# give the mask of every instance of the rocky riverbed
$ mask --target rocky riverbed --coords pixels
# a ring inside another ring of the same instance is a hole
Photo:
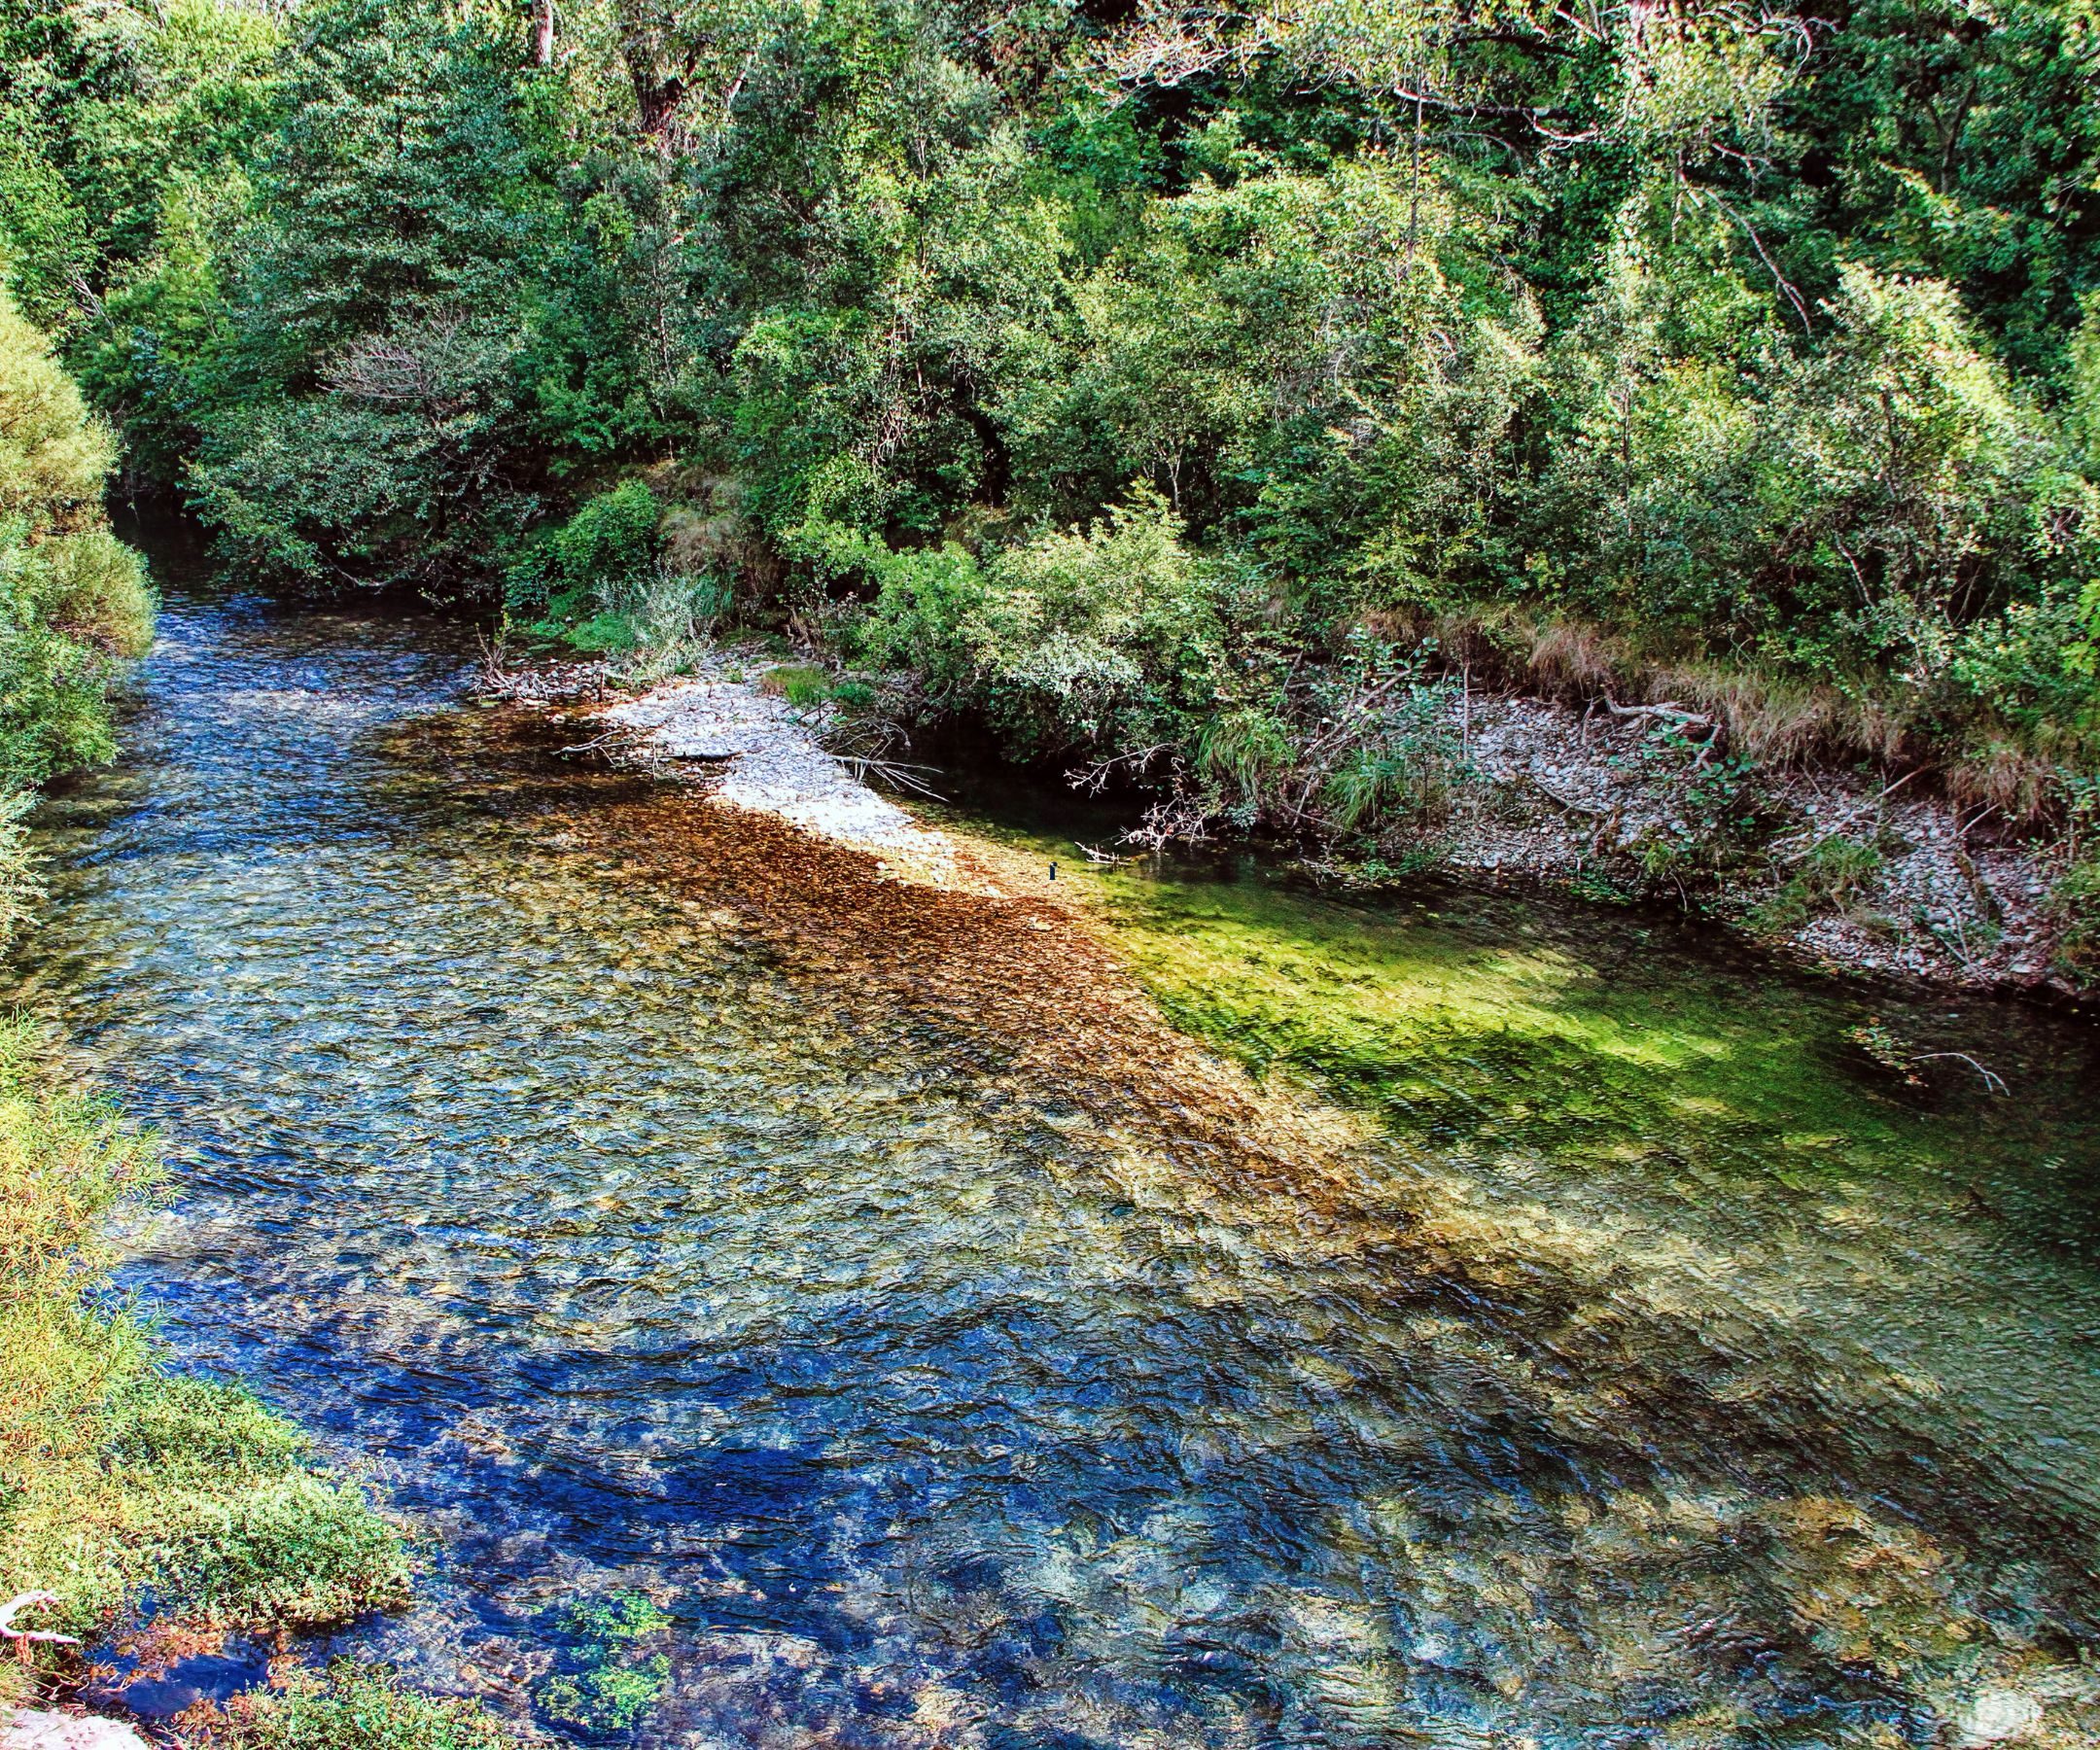
[[[13,1707],[0,1708],[0,1750],[146,1750],[145,1742],[130,1725],[92,1714]]]
[[[180,1155],[180,1197],[122,1272],[187,1365],[248,1377],[387,1488],[433,1553],[410,1605],[307,1643],[578,1744],[875,1743],[932,1750],[1030,1739],[1236,1746],[1291,1731],[1304,1743],[1526,1738],[1570,1750],[1656,1720],[1706,1742],[2015,1742],[2070,1750],[2100,1737],[2087,1648],[2096,1515],[2090,1032],[2030,1006],[1810,977],[1667,918],[1430,879],[1361,901],[1200,858],[1048,869],[1094,822],[952,811],[949,880],[900,879],[924,844],[856,795],[803,826],[785,814],[860,773],[829,752],[865,726],[822,719],[823,675],[744,654],[643,700],[582,685],[554,712],[472,707],[457,628],[170,596],[168,646],[145,678],[132,765],[56,799],[38,828],[53,894],[30,987]]]
[[[1466,739],[1478,783],[1460,795],[1439,849],[1452,867],[1547,878],[1599,893],[1675,892],[1689,906],[1747,928],[1771,944],[1821,963],[1981,988],[2011,988],[2075,995],[2056,963],[2061,922],[2049,903],[2061,848],[2018,835],[1913,781],[1838,768],[1716,769],[1659,719],[1613,718],[1540,699],[1506,697],[1472,700]]]

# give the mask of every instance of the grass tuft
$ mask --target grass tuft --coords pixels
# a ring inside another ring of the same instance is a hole
[[[799,710],[813,709],[828,702],[832,695],[831,678],[825,670],[812,665],[778,665],[764,670],[758,681],[759,690],[764,694],[785,698],[789,705]]]

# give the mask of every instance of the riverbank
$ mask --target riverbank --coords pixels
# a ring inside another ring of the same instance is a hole
[[[2070,856],[2065,842],[2008,831],[1917,783],[1851,769],[1714,764],[1668,716],[1598,712],[1519,695],[1473,695],[1448,708],[1464,773],[1438,817],[1396,827],[1375,846],[1310,851],[1305,865],[1325,884],[1349,892],[1440,868],[1495,883],[1535,881],[1595,902],[1666,902],[1739,931],[1770,950],[1824,970],[1867,972],[1940,986],[2082,1000],[2092,989],[2072,971],[2066,937],[2077,922],[2061,893]],[[556,666],[507,680],[507,696],[589,702],[607,750],[649,767],[708,776],[718,798],[909,863],[945,864],[953,850],[825,749],[841,718],[821,686],[800,706],[764,687],[767,674],[810,672],[753,650],[710,651],[694,674],[620,696],[601,665]]]
[[[1715,765],[1668,716],[1614,715],[1536,698],[1488,696],[1466,702],[1463,734],[1475,781],[1458,791],[1449,821],[1420,834],[1420,843],[1452,869],[1547,880],[1593,898],[1662,898],[1744,931],[1766,945],[1826,969],[1860,970],[1963,988],[2079,998],[2065,940],[2073,920],[2060,893],[2070,856],[2062,839],[2007,831],[1989,809],[1964,808],[1934,792],[1922,772],[1892,781],[1872,770],[1808,765]]]
[[[359,1485],[321,1464],[307,1436],[236,1384],[175,1371],[166,1347],[109,1288],[112,1230],[145,1216],[162,1177],[156,1140],[77,1084],[27,1022],[0,1021],[0,1472],[9,1480],[0,1510],[0,1630],[13,1657],[0,1659],[0,1745],[135,1746],[128,1728],[82,1705],[234,1750],[272,1720],[274,1750],[340,1750],[378,1738],[351,1731],[310,1732],[318,1707],[309,1697],[296,1719],[281,1698],[254,1698],[229,1715],[214,1704],[271,1680],[270,1660],[290,1639],[401,1602],[409,1594],[409,1543]],[[410,1733],[400,1741],[441,1750],[441,1737]],[[411,1698],[395,1709],[402,1726],[417,1705]]]

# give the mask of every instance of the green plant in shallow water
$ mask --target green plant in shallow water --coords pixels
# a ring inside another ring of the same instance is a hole
[[[614,1735],[634,1729],[655,1705],[670,1678],[669,1660],[660,1653],[643,1657],[639,1645],[660,1634],[671,1625],[669,1616],[644,1593],[624,1591],[606,1599],[573,1603],[556,1612],[556,1626],[577,1640],[562,1670],[540,1684],[536,1698],[544,1715],[596,1735]]]
[[[1528,906],[1469,891],[1441,917],[1420,907],[1358,906],[1254,883],[1163,883],[1121,873],[1101,877],[1115,897],[1107,918],[1118,946],[1173,1020],[1264,1073],[1277,1068],[1313,1075],[1339,1096],[1376,1111],[1399,1135],[1441,1149],[1463,1140],[1471,1150],[1549,1161],[1587,1183],[1605,1163],[1668,1150],[1753,1184],[1771,1172],[1910,1175],[1918,1162],[1970,1163],[1979,1138],[1942,1117],[1936,1131],[1913,1113],[1859,1097],[1881,1080],[1871,1043],[1845,1030],[1861,1020],[1835,987],[1777,1016],[1743,1011],[1722,967],[1688,967],[1674,952],[1631,957],[1604,971],[1578,937],[1563,943],[1541,931]],[[1982,1100],[1985,1082],[1923,1031],[1920,1044],[1882,1040],[1905,1068],[1926,1058],[1958,1069],[1959,1102]],[[2016,1146],[2004,1152],[2025,1172],[2026,1155]]]
[[[513,1741],[494,1717],[472,1700],[424,1695],[404,1687],[391,1668],[362,1666],[347,1659],[337,1659],[321,1674],[298,1672],[282,1689],[236,1697],[204,1732],[206,1741],[225,1750],[503,1750]]]

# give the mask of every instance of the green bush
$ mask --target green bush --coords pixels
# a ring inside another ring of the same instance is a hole
[[[808,665],[782,665],[765,670],[759,678],[760,691],[786,699],[788,704],[801,711],[827,704],[835,694],[829,674],[823,669]]]
[[[1201,725],[1196,738],[1195,762],[1201,777],[1232,795],[1256,802],[1295,766],[1301,743],[1292,726],[1263,706],[1251,706],[1218,713]]]
[[[630,478],[585,502],[568,520],[541,535],[508,574],[507,602],[540,635],[561,637],[582,649],[629,649],[637,645],[663,580],[658,534],[662,510],[647,483]]]
[[[542,67],[514,10],[309,0],[297,17],[209,0],[117,13],[41,3],[0,9],[0,237],[18,289],[126,428],[135,466],[188,489],[230,554],[261,576],[472,593],[504,578],[532,624],[652,673],[729,606],[841,642],[892,675],[884,696],[975,715],[1019,752],[1114,762],[1274,819],[1280,771],[1303,767],[1338,822],[1407,808],[1405,762],[1369,743],[1334,761],[1311,696],[1357,626],[1398,645],[1462,623],[1488,682],[1697,699],[1752,756],[1931,760],[1961,798],[2034,822],[2099,761],[2100,234],[2067,193],[2100,179],[2100,106],[2076,8],[2012,0],[1990,10],[1861,6],[1810,31],[1788,10],[1698,4],[1653,30],[1644,12],[1531,9],[1503,31],[1453,5],[1145,6],[1110,24],[1054,6],[982,21],[934,5],[578,10]],[[52,733],[14,761],[24,771],[93,752],[94,640],[51,619],[10,660]],[[649,474],[711,483],[661,540],[636,479],[574,508],[578,482]],[[1704,852],[1658,840],[1673,881]],[[1294,752],[1242,739],[1266,722]]]
[[[1880,844],[1834,833],[1816,839],[1793,863],[1783,887],[1750,913],[1746,921],[1759,931],[1775,932],[1798,928],[1819,913],[1854,901],[1883,866],[1886,858]]]
[[[877,665],[921,667],[952,706],[981,710],[1015,749],[1036,754],[1074,749],[1107,751],[1190,739],[1215,698],[1225,661],[1217,576],[1182,540],[1182,523],[1157,490],[1140,482],[1106,517],[1085,529],[1048,530],[981,565],[962,549],[871,556],[880,591],[859,634],[863,655]]]
[[[107,699],[112,684],[150,643],[154,609],[141,562],[109,533],[102,508],[102,489],[114,463],[114,442],[108,428],[92,416],[46,342],[0,291],[0,789],[33,786],[67,767],[105,760],[116,751]]]
[[[2058,954],[2062,967],[2082,983],[2100,982],[2100,858],[2088,858],[2074,864],[2053,887],[2050,903],[2060,928]]]

